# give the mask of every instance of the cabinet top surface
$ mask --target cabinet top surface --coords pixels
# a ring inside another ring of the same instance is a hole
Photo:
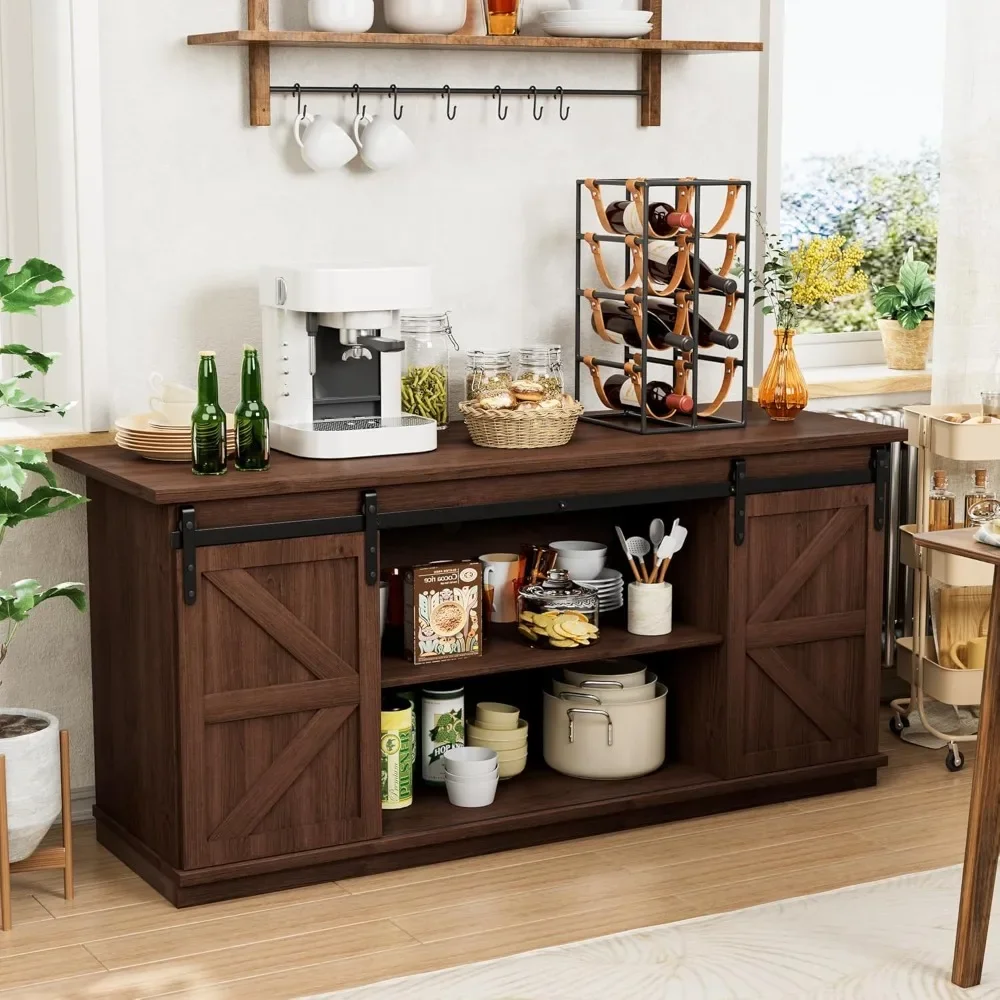
[[[1000,548],[974,540],[976,529],[972,528],[956,529],[926,532],[913,535],[913,539],[916,545],[1000,566]]]
[[[233,470],[221,477],[195,477],[186,464],[151,462],[114,446],[56,450],[55,461],[90,478],[153,503],[163,504],[352,489],[400,484],[583,470],[604,470],[674,462],[851,447],[869,447],[905,439],[906,430],[818,413],[803,412],[793,423],[774,423],[755,407],[750,409],[746,428],[642,436],[581,422],[569,446],[530,450],[505,450],[474,447],[463,424],[457,422],[439,435],[437,451],[421,454],[330,461],[302,459],[273,451],[269,472],[245,474]],[[641,488],[641,477],[630,472],[629,483]]]

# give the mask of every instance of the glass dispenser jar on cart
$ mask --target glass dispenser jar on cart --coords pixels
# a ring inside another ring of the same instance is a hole
[[[450,350],[459,347],[453,335],[449,317],[446,313],[403,314],[400,319],[400,332],[405,344],[401,385],[402,412],[434,419],[440,429],[447,427],[449,416],[449,390],[448,386]]]
[[[552,568],[541,583],[524,586],[520,591],[518,599],[519,634],[533,646],[546,646],[569,649],[593,644],[599,640],[599,598],[595,591],[578,585],[571,580],[566,570]]]

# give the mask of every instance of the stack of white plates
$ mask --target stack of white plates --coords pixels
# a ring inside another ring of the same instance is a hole
[[[592,580],[574,579],[580,585],[597,591],[599,599],[599,610],[601,614],[619,609],[624,605],[623,595],[624,585],[623,575],[618,571],[610,568],[604,568],[597,578]]]
[[[638,38],[649,34],[652,29],[651,20],[653,12],[616,9],[582,9],[578,10],[562,10],[542,12],[541,25],[549,36],[568,37]]]
[[[151,413],[123,417],[116,421],[116,443],[125,450],[131,451],[151,460],[185,462],[191,462],[191,429],[189,425],[159,425],[161,418]],[[227,414],[227,449],[231,454],[235,448],[234,417]]]

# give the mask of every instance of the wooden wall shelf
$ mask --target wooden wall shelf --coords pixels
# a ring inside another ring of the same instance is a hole
[[[270,70],[270,50],[272,46],[315,47],[422,48],[435,49],[639,53],[640,57],[640,125],[657,127],[660,123],[661,81],[661,54],[740,52],[761,52],[763,43],[661,39],[661,0],[643,0],[644,9],[652,11],[653,38],[644,39],[562,38],[543,36],[489,36],[379,33],[342,34],[308,31],[276,31],[270,29],[269,0],[248,0],[247,29],[190,35],[187,39],[188,45],[209,46],[249,46],[250,125],[270,126],[271,75]]]

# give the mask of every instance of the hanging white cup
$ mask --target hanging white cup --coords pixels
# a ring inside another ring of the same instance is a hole
[[[354,137],[362,159],[369,168],[375,171],[387,170],[410,159],[415,151],[415,146],[406,133],[390,118],[382,115],[371,117],[365,114],[360,114],[355,117],[353,128]]]
[[[308,166],[315,171],[325,171],[339,169],[351,161],[357,153],[358,149],[345,130],[330,119],[303,113],[296,117],[293,128],[295,141],[300,148],[303,159]]]

